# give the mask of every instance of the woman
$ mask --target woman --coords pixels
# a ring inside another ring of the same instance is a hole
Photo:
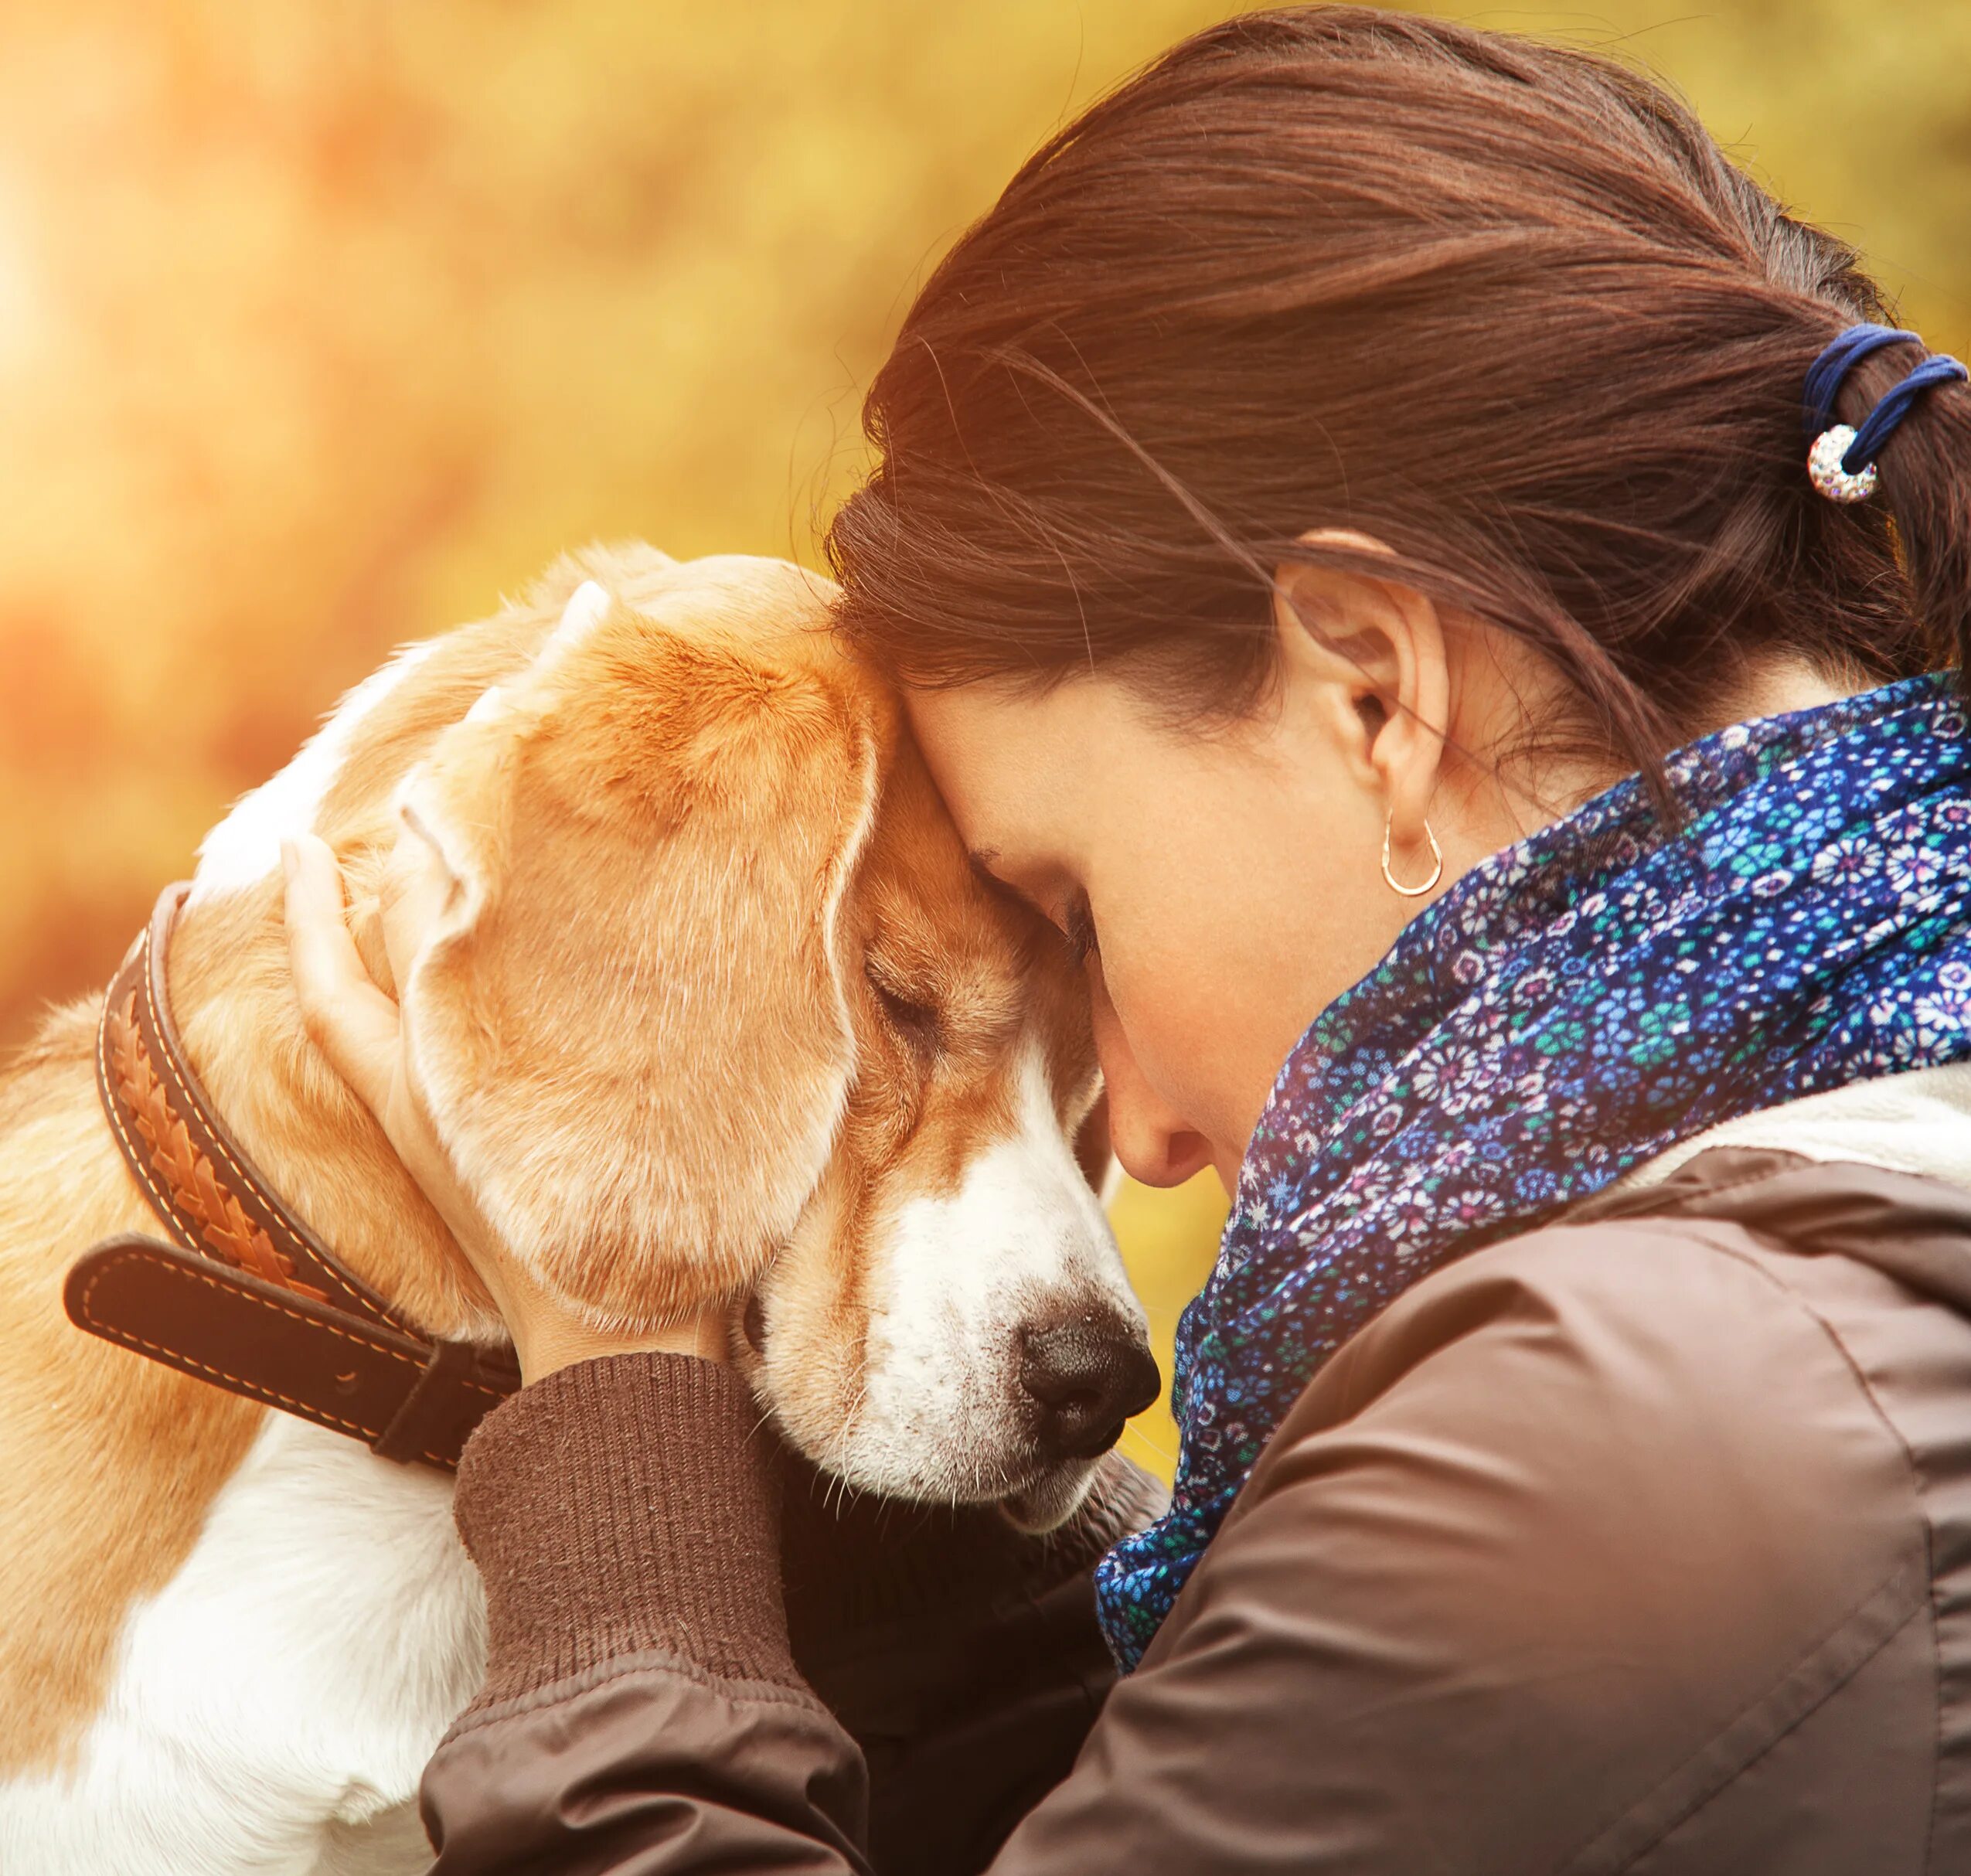
[[[1971,624],[1971,403],[1962,369],[1891,330],[1850,253],[1782,212],[1670,97],[1600,60],[1399,15],[1318,9],[1235,19],[1180,46],[1037,155],[925,288],[869,399],[880,466],[833,526],[843,630],[897,676],[931,765],[979,864],[1054,919],[1086,962],[1117,1153],[1152,1183],[1213,1166],[1237,1195],[1223,1255],[1179,1341],[1182,1459],[1172,1509],[1079,1578],[1088,1530],[1039,1561],[954,1524],[907,1571],[795,1499],[793,1626],[830,1696],[872,1742],[885,1867],[1163,1871],[1936,1871],[1971,1867],[1971,776],[1949,681]],[[427,1775],[442,1871],[862,1867],[864,1761],[793,1665],[774,1551],[771,1469],[710,1323],[626,1347],[558,1316],[450,1187],[400,1071],[395,1021],[342,935],[333,866],[311,849],[290,867],[298,975],[316,1032],[380,1112],[505,1305],[530,1384],[475,1438],[458,1513],[492,1609],[489,1684]],[[1124,1671],[1065,1781],[1043,1796],[1085,1723],[1047,1675],[1084,1670],[1095,1619]]]

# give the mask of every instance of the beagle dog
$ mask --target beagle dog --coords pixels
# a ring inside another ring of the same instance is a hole
[[[730,1307],[734,1357],[788,1444],[854,1487],[921,1500],[997,1501],[1023,1527],[1045,1529],[1075,1508],[1094,1459],[1156,1390],[1141,1312],[1071,1142],[1098,1091],[1084,994],[1051,928],[972,873],[886,688],[830,636],[827,583],[790,564],[733,557],[681,563],[641,546],[571,556],[496,616],[407,649],[349,695],[301,753],[209,834],[169,949],[169,994],[185,1052],[232,1135],[349,1272],[427,1336],[495,1344],[502,1330],[487,1295],[363,1109],[305,1037],[287,972],[278,843],[312,829],[337,852],[365,963],[401,1004],[434,1123],[473,1197],[542,1281],[599,1326],[649,1328],[714,1302]],[[111,1135],[93,1078],[100,996],[54,1010],[0,1084],[0,1868],[25,1876],[376,1876],[429,1864],[414,1800],[421,1767],[482,1674],[484,1609],[450,1518],[450,1478],[77,1332],[63,1313],[63,1272],[92,1241],[157,1227]],[[376,912],[395,867],[437,862],[448,880],[446,911],[395,982]]]

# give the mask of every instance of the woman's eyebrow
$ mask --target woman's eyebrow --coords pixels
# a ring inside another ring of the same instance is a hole
[[[1030,909],[1038,909],[1032,898],[992,870],[1001,856],[999,849],[988,846],[968,850],[967,862],[975,877],[995,896],[1012,901]]]
[[[992,870],[1000,857],[999,849],[992,846],[968,849],[966,858],[970,870],[985,885],[1003,893],[1013,889]]]

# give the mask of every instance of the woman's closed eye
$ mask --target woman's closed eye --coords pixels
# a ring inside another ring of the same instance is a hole
[[[1070,891],[1057,913],[1047,911],[1047,901],[1053,895],[1040,885],[1022,885],[999,870],[1005,863],[998,848],[982,846],[967,856],[973,873],[988,890],[997,896],[1010,900],[1048,918],[1064,935],[1072,961],[1079,966],[1099,955],[1094,920],[1086,891],[1077,887]]]
[[[1093,915],[1086,893],[1077,890],[1070,898],[1063,911],[1062,922],[1071,956],[1077,965],[1084,965],[1098,954],[1099,948]]]

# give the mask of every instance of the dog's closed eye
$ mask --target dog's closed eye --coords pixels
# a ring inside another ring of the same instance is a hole
[[[941,1028],[938,1010],[929,1003],[901,988],[887,976],[873,958],[866,964],[865,975],[887,1019],[900,1037],[919,1055],[928,1059],[938,1053],[941,1043]]]

